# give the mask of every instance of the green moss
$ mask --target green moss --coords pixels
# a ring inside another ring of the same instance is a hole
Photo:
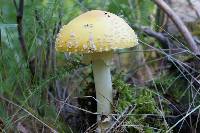
[[[117,92],[118,95],[119,93],[119,97],[117,99],[116,97],[117,101],[114,101],[116,105],[116,108],[118,112],[122,112],[123,110],[134,102],[133,94],[133,90],[128,84],[124,83],[125,82],[117,78],[114,81],[113,85]]]
[[[114,101],[115,105],[116,112],[120,114],[121,113],[129,106],[132,105],[136,107],[134,110],[127,119],[124,124],[131,125],[135,125],[137,126],[132,126],[127,129],[131,131],[129,132],[138,132],[142,131],[146,133],[150,133],[155,132],[164,131],[166,130],[166,126],[162,121],[154,119],[156,120],[152,121],[154,122],[147,120],[147,114],[158,115],[161,113],[156,109],[158,109],[157,104],[154,98],[154,94],[150,91],[149,92],[149,88],[145,87],[133,87],[122,80],[121,76],[118,75],[114,77],[113,86],[114,86],[114,90],[117,91],[117,98],[115,97],[114,99],[118,102]]]
[[[139,113],[142,114],[152,113],[156,113],[157,109],[156,111],[156,103],[153,97],[153,96],[152,92],[146,90],[146,88],[143,88],[139,93],[139,94],[136,98],[136,102],[137,108],[135,112],[139,114]]]

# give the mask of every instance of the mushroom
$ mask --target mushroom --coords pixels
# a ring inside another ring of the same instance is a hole
[[[137,36],[130,26],[121,18],[116,15],[109,12],[97,10],[93,10],[85,13],[77,17],[62,27],[56,39],[56,50],[61,52],[80,53],[84,54],[85,59],[92,63],[96,93],[97,105],[97,112],[109,118],[109,115],[112,111],[112,83],[110,69],[110,63],[112,59],[112,54],[115,49],[119,49],[128,48],[132,47],[138,44]],[[108,118],[108,122],[102,120],[100,115],[97,119],[99,123],[99,127],[102,131],[109,127],[110,123]]]

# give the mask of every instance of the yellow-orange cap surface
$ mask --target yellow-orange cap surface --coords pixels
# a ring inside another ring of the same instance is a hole
[[[85,13],[77,17],[71,21],[66,25],[63,26],[57,36],[56,41],[56,50],[61,52],[82,53],[92,53],[99,52],[108,51],[116,49],[119,49],[132,47],[138,44],[137,36],[136,35],[132,28],[121,18],[116,15],[109,12],[97,10],[93,10]]]

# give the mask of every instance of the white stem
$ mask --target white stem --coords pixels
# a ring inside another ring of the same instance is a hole
[[[96,97],[98,101],[97,106],[97,112],[102,114],[107,115],[111,113],[112,95],[112,84],[110,70],[110,66],[103,61],[104,60],[98,59],[100,60],[94,60],[93,63],[93,69],[94,79],[96,91]]]

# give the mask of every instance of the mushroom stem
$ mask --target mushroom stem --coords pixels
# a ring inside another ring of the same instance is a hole
[[[96,98],[98,102],[97,103],[97,112],[103,115],[107,115],[106,116],[112,112],[111,108],[112,100],[112,83],[110,69],[110,65],[106,62],[108,62],[111,60],[108,56],[107,60],[97,59],[93,60],[93,69],[94,79],[96,91]],[[106,128],[108,128],[110,122],[107,122],[103,123],[101,119],[101,116],[98,116],[97,119],[101,124],[99,124],[99,129],[100,127],[103,131]]]

